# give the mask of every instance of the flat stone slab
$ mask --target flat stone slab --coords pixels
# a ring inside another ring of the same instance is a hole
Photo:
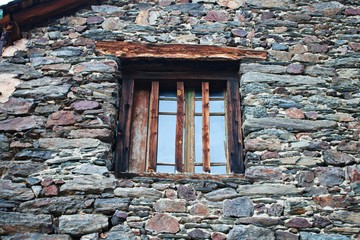
[[[35,196],[33,192],[30,188],[27,188],[25,184],[21,183],[13,183],[9,180],[6,180],[0,179],[0,198],[5,199],[27,201],[35,198]]]
[[[51,215],[37,214],[38,215],[13,212],[0,212],[0,227],[4,232],[6,234],[24,233],[29,232],[34,232],[51,233],[53,232],[52,223],[52,219]]]
[[[46,120],[44,117],[36,116],[31,116],[29,117],[20,117],[9,119],[5,119],[7,120],[0,121],[0,131],[18,131],[16,132],[27,130],[34,128],[43,126]]]
[[[59,232],[63,234],[69,234],[73,236],[79,236],[95,232],[101,232],[104,230],[108,229],[108,219],[106,216],[98,214],[77,214],[75,215],[64,215],[59,218]]]
[[[31,97],[33,98],[44,97],[48,99],[54,99],[59,98],[67,96],[66,95],[69,91],[72,85],[68,84],[62,84],[64,85],[52,86],[45,86],[39,87],[32,89],[24,89],[16,90],[13,94],[13,96],[20,97]]]
[[[43,139],[39,139],[38,143],[40,148],[53,149],[77,148],[95,148],[99,146],[101,142],[101,141],[97,139],[85,138],[75,139],[55,138],[41,138]]]
[[[114,191],[115,196],[119,197],[132,198],[138,198],[143,197],[147,199],[151,199],[156,200],[160,198],[161,198],[162,194],[160,191],[154,189],[142,187],[138,187],[136,188],[116,188]]]
[[[60,234],[53,234],[53,235],[38,233],[27,233],[23,234],[17,234],[9,236],[4,236],[3,235],[2,240],[14,240],[19,239],[33,240],[72,240],[71,236],[70,235]]]
[[[316,121],[296,119],[276,118],[272,118],[266,117],[268,118],[257,118],[245,119],[244,126],[245,132],[249,132],[269,128],[277,128],[296,131],[312,131],[319,130],[325,128],[333,128],[337,127],[337,122],[333,121],[325,120],[320,120]]]
[[[85,176],[83,177],[79,177],[69,181],[66,181],[65,184],[60,187],[60,193],[64,194],[65,193],[85,192],[88,193],[101,193],[106,190],[111,190],[115,188],[115,179],[93,176]]]
[[[260,82],[265,83],[272,83],[272,84],[276,83],[289,86],[304,85],[314,85],[327,83],[324,79],[320,78],[306,76],[282,75],[265,73],[253,72],[248,72],[244,74],[243,74],[241,78],[241,83],[244,84],[257,82],[260,83]]]
[[[243,196],[256,195],[287,195],[300,194],[303,190],[298,188],[293,185],[275,184],[254,184],[250,185],[240,185],[237,190],[239,195]]]

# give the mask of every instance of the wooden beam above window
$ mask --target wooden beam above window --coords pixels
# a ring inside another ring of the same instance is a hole
[[[167,59],[199,60],[238,60],[246,58],[251,59],[266,59],[267,55],[266,51],[261,51],[232,47],[228,47],[205,45],[175,44],[150,44],[114,41],[100,41],[96,43],[96,49],[99,53],[108,55],[108,54],[117,56],[121,58],[132,59],[148,58]]]

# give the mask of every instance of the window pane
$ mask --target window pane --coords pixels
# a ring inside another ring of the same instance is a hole
[[[195,113],[202,113],[202,101],[200,100],[196,100],[195,103]]]
[[[164,173],[175,173],[175,167],[173,166],[159,166],[158,164],[157,168],[157,172]]]
[[[195,116],[195,153],[195,162],[202,162],[202,117],[200,116]]]
[[[225,149],[226,145],[225,124],[225,117],[223,116],[210,116],[210,156],[211,162],[226,162]]]
[[[222,89],[211,89],[209,94],[210,98],[215,97],[224,97],[224,90]]]
[[[159,103],[159,112],[169,112],[176,113],[177,109],[177,102],[175,101],[160,100]]]
[[[216,112],[219,113],[219,112],[223,113],[224,111],[224,100],[210,100],[210,113]]]
[[[214,166],[212,167],[211,168],[211,174],[226,174],[226,166]]]
[[[175,142],[176,120],[176,116],[166,115],[159,115],[158,134],[157,158],[157,162],[162,163],[170,163],[174,164],[175,162]]]
[[[203,173],[203,167],[201,166],[195,166],[195,173]]]
[[[176,99],[176,87],[173,91],[165,90],[161,90],[159,93],[159,98],[172,98]]]

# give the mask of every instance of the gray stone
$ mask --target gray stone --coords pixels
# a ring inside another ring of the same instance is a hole
[[[360,221],[360,213],[358,212],[354,212],[346,211],[340,210],[342,211],[336,211],[331,214],[330,217],[331,220],[341,221],[342,222],[352,224],[359,225]]]
[[[345,6],[336,1],[333,1],[329,2],[321,2],[312,4],[311,6],[314,8],[315,12],[317,12],[329,17],[331,17],[335,15],[341,11],[344,7]]]
[[[34,150],[26,149],[19,152],[15,155],[15,158],[21,160],[31,159],[42,160],[46,160],[51,158],[51,156],[53,153],[54,152],[50,151]]]
[[[246,72],[248,73],[243,74],[241,78],[241,82],[242,84],[246,84],[255,82],[260,83],[271,83],[274,85],[275,83],[284,85],[289,86],[295,86],[299,85],[301,86],[305,84],[308,85],[314,85],[326,83],[325,79],[306,76],[283,75],[279,75],[266,73],[250,72]]]
[[[5,199],[16,200],[23,201],[27,201],[35,198],[34,194],[30,188],[27,188],[25,184],[21,183],[12,183],[10,180],[0,179],[0,198]]]
[[[278,43],[273,43],[272,45],[272,49],[278,51],[287,51],[289,48],[287,45]]]
[[[56,150],[60,149],[73,148],[95,148],[99,146],[101,142],[97,139],[85,138],[75,139],[55,138],[42,138],[38,140],[39,146],[41,148],[52,149]]]
[[[114,17],[116,18],[108,18],[103,22],[101,26],[105,30],[115,31],[123,29],[126,25],[123,21],[118,18]]]
[[[293,233],[289,232],[282,231],[278,231],[274,234],[276,234],[276,239],[279,240],[298,240],[299,238],[299,236]]]
[[[1,134],[0,135],[0,153],[1,151],[5,152],[9,151],[9,145],[10,147],[9,139],[5,136],[7,135]]]
[[[325,150],[323,153],[323,158],[326,164],[336,166],[342,166],[354,164],[356,162],[354,157],[348,154],[336,151],[337,150],[333,150],[329,149],[331,150]]]
[[[224,216],[229,217],[249,217],[253,215],[254,211],[254,205],[250,198],[246,197],[241,197],[231,200],[226,200],[224,201],[223,210]]]
[[[211,201],[221,201],[227,199],[236,197],[238,195],[235,189],[231,188],[222,188],[224,189],[215,190],[204,195],[204,198]]]
[[[209,23],[207,24],[199,24],[194,26],[192,32],[192,33],[199,34],[204,34],[215,33],[220,31],[224,31],[226,26],[225,24],[219,23]]]
[[[280,168],[267,166],[253,166],[251,167],[246,169],[245,173],[245,177],[251,180],[257,181],[260,180],[280,180],[282,176],[282,172]]]
[[[106,176],[108,174],[108,170],[107,167],[103,166],[98,166],[91,164],[83,164],[77,167],[72,170],[72,173],[86,175],[92,175],[96,174],[98,175],[102,175]]]
[[[138,239],[136,237],[128,225],[118,225],[111,228],[110,232],[107,233],[105,238],[103,239],[110,240],[134,240]]]
[[[23,234],[17,234],[9,236],[2,236],[2,240],[72,240],[71,236],[70,235],[60,234],[52,234],[34,233],[25,233]]]
[[[102,13],[111,14],[116,13],[121,11],[121,8],[117,7],[118,6],[106,5],[92,5],[91,7],[94,12],[98,13]]]
[[[117,210],[124,210],[124,211],[128,210],[128,205],[129,207],[130,200],[126,198],[115,198],[111,199],[96,199],[94,205],[95,210],[96,212],[105,213],[109,213],[114,212]]]
[[[144,197],[142,198],[156,200],[160,198],[161,198],[162,194],[160,191],[153,189],[142,187],[137,187],[135,188],[116,188],[114,191],[115,196],[119,197],[132,198],[139,198]]]
[[[47,169],[47,168],[46,164],[38,162],[12,162],[12,163],[8,165],[8,170],[6,174],[6,178],[11,179],[18,177],[25,178],[29,177],[32,174],[40,172],[43,170]]]
[[[351,238],[350,236],[346,236],[338,234],[323,234],[308,232],[300,232],[300,234],[301,240],[350,240]]]
[[[188,232],[188,236],[192,238],[190,239],[209,239],[210,237],[210,233],[206,231],[205,231],[202,229],[193,229]]]
[[[279,218],[260,217],[243,217],[245,218],[240,218],[235,221],[235,224],[244,224],[249,225],[249,224],[253,225],[266,227],[278,225],[283,225],[284,223],[284,221]]]
[[[83,129],[71,130],[69,136],[73,138],[95,138],[105,142],[111,143],[113,140],[113,132],[109,129],[104,129]]]
[[[117,65],[115,61],[104,61],[102,62],[98,61],[96,62],[90,62],[80,63],[76,65],[75,64],[74,71],[77,73],[100,72],[103,73],[112,73],[117,71]]]
[[[20,212],[31,213],[51,214],[55,215],[70,214],[75,213],[83,208],[83,201],[84,201],[82,197],[57,197],[55,198],[39,198],[29,201],[20,204],[19,209]]]
[[[302,190],[295,187],[294,185],[276,184],[264,183],[266,184],[262,184],[242,185],[238,186],[237,190],[239,195],[243,196],[252,195],[291,195],[298,194],[302,192]]]
[[[69,91],[72,85],[68,84],[63,84],[65,85],[51,86],[47,86],[39,87],[32,89],[22,89],[16,90],[13,94],[13,96],[18,97],[32,97],[36,98],[55,99],[65,97]]]
[[[179,185],[177,186],[178,192],[179,197],[188,201],[191,201],[196,199],[196,192],[194,188],[189,186],[181,185]]]
[[[182,199],[174,199],[176,200],[168,199],[160,199],[154,203],[154,210],[157,212],[185,212],[187,211],[186,204],[187,203],[186,200]]]
[[[336,73],[335,68],[328,67],[324,67],[319,65],[314,65],[312,66],[307,66],[305,69],[305,74],[312,76],[318,76],[329,77],[336,76]]]
[[[28,214],[13,212],[0,212],[0,229],[7,235],[21,233],[36,232],[49,233],[53,233],[52,224],[52,219],[51,215],[38,214],[36,215],[32,214]]]
[[[277,74],[286,73],[286,68],[285,66],[277,65],[260,64],[256,63],[252,63],[246,64],[248,63],[242,63],[240,67],[240,71],[241,73],[252,72],[269,73],[273,74]]]
[[[19,79],[24,80],[28,80],[41,77],[42,75],[41,73],[37,71],[32,67],[27,65],[15,64],[5,62],[1,62],[0,65],[0,72],[3,73],[8,73],[15,74]]]
[[[335,186],[340,184],[343,182],[345,177],[344,170],[340,168],[336,167],[331,167],[333,168],[327,167],[317,167],[315,171],[315,175],[319,180],[320,184],[324,186],[329,187]]]
[[[60,187],[60,192],[61,194],[72,193],[80,192],[91,193],[95,193],[99,194],[105,191],[106,190],[112,190],[115,188],[115,184],[114,179],[111,179],[98,176],[82,176],[84,177],[79,177],[72,179],[74,180],[66,181],[65,184]]]
[[[45,119],[45,118],[38,116],[31,116],[27,117],[23,117],[11,118],[6,120],[0,121],[0,131],[13,132],[15,131],[18,132],[40,127],[44,125]]]
[[[71,57],[80,56],[83,52],[82,48],[74,47],[68,46],[70,47],[65,47],[57,49],[51,52],[51,55],[57,57]]]
[[[60,216],[59,221],[59,232],[65,234],[69,234],[73,236],[79,236],[94,232],[101,232],[108,229],[108,218],[102,215],[98,214],[77,214],[75,215],[64,215]]]
[[[56,57],[48,56],[50,57],[36,57],[30,58],[31,65],[34,67],[37,67],[43,65],[50,65],[52,64],[63,63],[65,59]]]
[[[233,228],[229,233],[227,239],[230,240],[246,239],[249,240],[273,240],[275,239],[274,234],[271,230],[265,228],[253,226],[251,225],[248,226],[244,225],[238,225],[233,227]]]
[[[246,119],[244,123],[244,130],[246,133],[249,132],[269,128],[277,128],[295,131],[312,131],[319,130],[325,128],[332,128],[337,127],[337,122],[333,121],[325,120],[317,120],[317,121],[297,119],[274,118],[260,118]]]

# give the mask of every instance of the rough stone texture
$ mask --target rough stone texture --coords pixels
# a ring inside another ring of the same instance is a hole
[[[2,230],[2,234],[12,234],[19,233],[34,232],[51,233],[53,232],[52,225],[52,219],[51,215],[37,214],[38,215],[31,214],[27,214],[12,212],[0,212],[0,229]]]
[[[238,198],[231,200],[225,200],[224,203],[224,208],[223,213],[224,211],[224,216],[231,217],[243,217],[252,216],[254,211],[254,205],[250,198],[246,197],[240,197],[242,198]]]
[[[359,68],[359,22],[360,10],[357,1],[228,0],[164,0],[118,1],[101,0],[89,6],[29,27],[26,31],[23,47],[17,51],[15,45],[7,49],[0,62],[0,210],[7,214],[19,214],[16,222],[23,233],[5,233],[1,226],[0,233],[2,239],[69,239],[70,234],[58,235],[60,218],[77,214],[103,214],[112,229],[95,229],[90,233],[77,233],[75,239],[188,239],[192,238],[243,239],[249,238],[278,239],[359,239],[359,219],[360,173],[359,160],[360,142],[359,105],[360,101]],[[153,177],[114,178],[112,161],[115,145],[115,133],[121,86],[123,59],[111,54],[102,55],[95,49],[96,41],[103,40],[172,44],[180,43],[202,45],[206,44],[267,51],[267,60],[241,60],[240,73],[241,113],[246,173],[232,178],[192,179],[191,175],[175,180]],[[173,223],[171,231],[158,232],[147,228],[158,213],[167,216],[158,229]],[[252,203],[229,212],[223,209],[238,199],[250,198]],[[239,217],[225,215],[251,209],[251,216]],[[45,223],[45,231],[35,223],[50,218],[54,219]],[[241,227],[241,236],[236,234],[237,225]],[[51,229],[50,234],[40,233]],[[263,237],[259,232],[270,233]]]
[[[5,240],[70,240],[72,239],[70,235],[60,234],[53,234],[55,235],[36,233],[25,233],[23,234],[17,234],[10,236],[3,236],[2,239]]]
[[[250,225],[249,226],[243,225],[237,225],[239,226],[234,226],[232,230],[231,229],[229,233],[227,239],[233,240],[238,239],[245,239],[254,240],[258,239],[265,240],[273,240],[275,239],[274,234],[271,230],[264,228],[254,226]]]
[[[106,216],[95,214],[80,214],[76,215],[64,215],[59,218],[59,232],[63,234],[69,234],[73,236],[79,236],[94,232],[102,232],[102,231],[107,229],[108,227],[108,220]]]
[[[180,230],[180,226],[178,222],[175,218],[170,216],[166,214],[159,213],[157,214],[151,218],[150,218],[145,227],[148,230],[153,231],[157,233],[176,233]]]

